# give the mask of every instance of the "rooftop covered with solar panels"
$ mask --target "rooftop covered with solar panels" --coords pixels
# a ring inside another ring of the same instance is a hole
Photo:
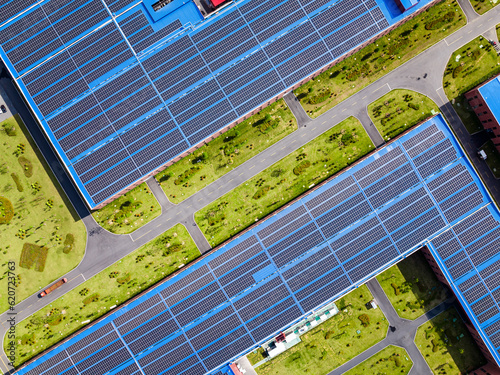
[[[427,246],[495,359],[499,363],[500,333],[500,214],[442,117],[438,115],[370,156],[282,210],[272,217],[257,224],[244,234],[197,261],[184,270],[98,322],[18,371],[20,375],[37,375],[57,373],[71,374],[82,373],[139,374],[140,368],[145,375],[172,374],[215,374],[229,362],[259,345],[333,300],[337,299],[421,247]]]
[[[2,0],[0,4],[0,54],[62,161],[90,208],[99,208],[125,189],[156,172],[167,163],[195,148],[201,142],[260,106],[319,69],[431,1],[423,0],[409,12],[401,13],[393,0],[242,0],[231,2],[211,2],[218,12],[203,15],[201,2],[208,4],[208,0],[187,1],[183,0],[163,1],[159,6],[157,0],[42,0],[35,2]]]

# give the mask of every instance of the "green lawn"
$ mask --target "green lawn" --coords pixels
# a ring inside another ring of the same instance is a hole
[[[465,16],[455,0],[444,0],[379,39],[326,71],[294,91],[304,108],[311,117],[316,117],[327,111],[339,103],[380,78],[466,24]]]
[[[2,146],[0,150],[0,197],[2,197],[0,207],[0,260],[2,277],[0,277],[0,313],[8,309],[7,287],[7,273],[8,261],[15,261],[16,289],[16,304],[77,266],[84,254],[86,241],[86,232],[85,227],[68,200],[64,192],[50,170],[19,117],[15,116],[0,123],[0,139]],[[14,129],[10,136],[6,133],[5,128]]]
[[[195,214],[195,219],[210,244],[214,247],[290,201],[310,188],[344,168],[375,148],[361,124],[357,119],[350,117],[290,154],[202,209]]]
[[[498,0],[470,0],[470,2],[476,12],[480,14],[483,14],[488,11],[494,7],[499,4]]]
[[[365,304],[371,300],[372,296],[367,287],[363,285],[340,300],[337,304],[341,309],[340,313],[301,336],[301,342],[278,356],[255,369],[259,375],[278,374],[294,375],[299,374],[324,375],[348,361],[386,337],[388,323],[380,309],[366,309]],[[365,328],[358,317],[363,314],[369,315],[369,324]]]
[[[481,149],[483,149],[487,155],[486,163],[496,178],[500,178],[500,155],[496,148],[495,147],[492,141],[487,141],[482,147],[481,145]]]
[[[408,374],[413,364],[408,354],[404,348],[390,345],[352,369],[344,373],[344,375],[365,375],[370,373],[375,374],[393,375],[398,374]]]
[[[382,136],[386,140],[393,138],[407,129],[429,117],[432,116],[432,110],[439,112],[438,106],[430,99],[426,96],[411,90],[401,89],[395,89],[368,105],[368,114]]]
[[[83,283],[52,303],[26,319],[18,323],[16,327],[17,353],[15,365],[19,365],[83,327],[84,322],[93,321],[107,312],[115,305],[120,305],[138,293],[144,290],[199,256],[199,251],[184,226],[178,224],[155,239],[149,242]],[[6,335],[4,339],[4,347],[8,344]]]
[[[161,207],[145,182],[112,202],[106,206],[93,212],[92,215],[99,225],[112,233],[123,234],[130,233],[149,222],[161,214]]]
[[[434,374],[438,375],[445,374],[465,374],[481,366],[486,363],[485,359],[477,346],[463,322],[460,316],[454,308],[450,308],[436,317],[420,326],[417,331],[415,339],[416,344]]]
[[[280,140],[297,129],[296,119],[282,98],[261,111],[210,142],[193,153],[157,174],[156,178],[160,183],[170,201],[174,203],[179,203],[200,190]]]
[[[447,65],[443,79],[443,84],[444,90],[449,100],[450,100],[465,126],[470,133],[474,133],[483,130],[483,127],[475,114],[468,104],[463,94],[500,72],[500,58],[487,40],[481,37],[479,37],[456,50],[452,55]]]
[[[267,353],[260,347],[247,354],[247,358],[252,365],[254,365],[267,357]]]
[[[500,41],[500,24],[499,24],[497,25],[496,26],[497,37]]]
[[[426,260],[420,252],[416,252],[409,257],[391,267],[377,276],[377,279],[400,317],[407,319],[415,319],[438,305],[446,299],[446,291],[436,277]]]

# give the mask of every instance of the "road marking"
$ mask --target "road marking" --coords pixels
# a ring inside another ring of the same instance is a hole
[[[313,131],[318,128],[316,127],[315,127],[311,130]]]
[[[286,148],[286,146],[284,146],[279,150],[282,150]]]
[[[263,159],[263,160],[260,161],[263,162],[267,159]]]
[[[238,175],[241,176],[245,173],[243,172]]]
[[[475,30],[471,30],[467,33],[469,34],[473,32]]]
[[[291,143],[293,143],[297,141],[295,139],[290,142]]]
[[[351,105],[353,106],[357,104],[357,102],[355,102]]]
[[[386,83],[386,84],[388,88],[390,92],[391,90],[391,89],[388,83]]]
[[[234,180],[232,179],[231,179],[227,182],[229,183]],[[188,208],[190,207],[189,205]]]
[[[334,115],[330,117],[332,118],[332,119],[336,117],[336,115]]]
[[[169,218],[165,220],[166,222],[172,219],[170,218]]]
[[[189,205],[189,206],[186,207],[189,208],[193,205]]]
[[[300,137],[303,137],[307,135],[307,133],[305,133]]]
[[[210,195],[214,192],[211,192],[206,195]]]
[[[344,108],[341,112],[347,111],[346,110],[346,108]]]
[[[163,224],[160,224],[156,226],[157,228],[161,226]]]
[[[379,90],[385,87],[385,85],[380,87],[379,88],[374,90],[373,93],[374,93]]]
[[[150,229],[149,231],[145,233],[139,237],[135,239],[133,239],[134,242],[138,240],[146,235],[152,231]]]
[[[271,156],[275,155],[276,153],[275,151],[272,155],[271,153]]]
[[[326,123],[328,121],[324,121],[323,123],[322,121],[322,125]]]
[[[362,96],[362,100],[366,98],[367,97],[366,94],[363,98]]]
[[[199,200],[198,198],[198,202],[204,199],[202,198],[200,198]]]
[[[255,166],[256,165],[252,165],[249,169],[250,170],[254,168]]]
[[[180,211],[178,212],[177,212],[176,216],[180,214],[182,212]]]

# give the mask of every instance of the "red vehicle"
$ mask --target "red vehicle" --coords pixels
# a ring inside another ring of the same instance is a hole
[[[68,281],[67,280],[66,278],[63,278],[40,293],[40,297],[43,297],[50,293],[54,290],[61,286]]]

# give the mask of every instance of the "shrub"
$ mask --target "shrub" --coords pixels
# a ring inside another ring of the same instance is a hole
[[[206,161],[208,159],[208,155],[204,150],[202,153],[198,155],[192,160],[192,164],[196,164],[200,162]]]
[[[200,166],[195,166],[185,171],[185,172],[178,176],[178,177],[174,182],[175,185],[180,185],[186,182],[197,172],[203,168]]]
[[[90,303],[99,301],[100,297],[101,296],[97,293],[95,293],[90,296],[86,298],[83,300],[83,304],[86,305],[90,304]]]
[[[52,326],[55,326],[61,323],[63,318],[63,316],[62,314],[58,314],[52,315],[51,313],[46,319],[46,323]]]
[[[398,286],[394,283],[391,283],[392,288],[393,287],[395,294],[395,295],[399,295],[400,294],[400,290]]]
[[[345,145],[347,145],[353,142],[353,137],[352,133],[347,132],[343,134],[341,138],[341,142]]]
[[[39,272],[43,272],[45,265],[46,260],[48,253],[48,248],[44,247],[34,244],[28,243],[24,243],[22,251],[19,265],[24,268],[29,269],[34,265],[34,270]]]
[[[408,102],[408,107],[415,110],[419,110],[419,104],[415,104],[411,102],[409,104]]]
[[[15,183],[18,191],[21,192],[24,190],[24,189],[21,183],[17,174],[13,173],[11,173],[11,176]]]
[[[16,136],[17,134],[17,133],[16,129],[14,125],[10,125],[4,124],[3,125],[4,130],[8,136]]]
[[[464,66],[460,65],[458,66],[453,69],[453,73],[452,74],[453,78],[457,78],[460,73],[462,72],[463,68],[463,67]]]
[[[450,11],[444,15],[436,19],[425,24],[425,29],[428,30],[436,30],[441,28],[445,25],[452,22],[454,20],[455,16],[455,12]]]
[[[370,320],[368,315],[367,314],[363,314],[358,317],[358,318],[361,322],[361,324],[365,327],[369,325]]]
[[[270,130],[274,129],[279,125],[279,121],[278,119],[274,119],[274,121],[269,115],[269,119],[265,121],[258,126],[259,131],[264,134],[267,134]]]
[[[169,171],[170,172],[166,172],[162,175],[158,177],[159,176],[157,176],[160,183],[169,180],[172,176],[173,178],[173,172]]]
[[[432,345],[432,352],[437,352],[439,348],[439,344],[436,339],[432,339],[431,341]]]
[[[311,164],[309,161],[305,160],[293,169],[293,173],[298,176],[299,175],[303,173],[307,168],[311,166]]]
[[[22,335],[21,340],[21,344],[24,345],[32,345],[36,342],[35,338],[35,334],[33,333],[31,334],[26,334]]]
[[[401,367],[401,361],[399,357],[394,356],[394,360],[396,368],[397,367]]]
[[[122,277],[117,279],[117,282],[120,284],[124,284],[128,282],[129,280],[130,282],[131,277],[129,273],[128,273]]]
[[[257,190],[258,191],[254,194],[253,199],[257,200],[266,195],[269,190],[270,190],[270,186],[268,185],[266,185]]]
[[[7,198],[3,197],[0,196],[0,224],[6,224],[10,222],[14,215],[14,209],[12,203]]]
[[[328,89],[318,92],[316,95],[311,96],[308,100],[310,104],[318,104],[323,102],[327,100],[331,95],[331,91]]]
[[[74,239],[74,235],[70,233],[68,235],[67,233],[64,243],[63,253],[68,254],[73,249]]]
[[[18,161],[21,166],[23,170],[24,175],[29,178],[30,177],[33,175],[33,168],[32,164],[26,157],[22,156],[21,155],[18,159]]]

